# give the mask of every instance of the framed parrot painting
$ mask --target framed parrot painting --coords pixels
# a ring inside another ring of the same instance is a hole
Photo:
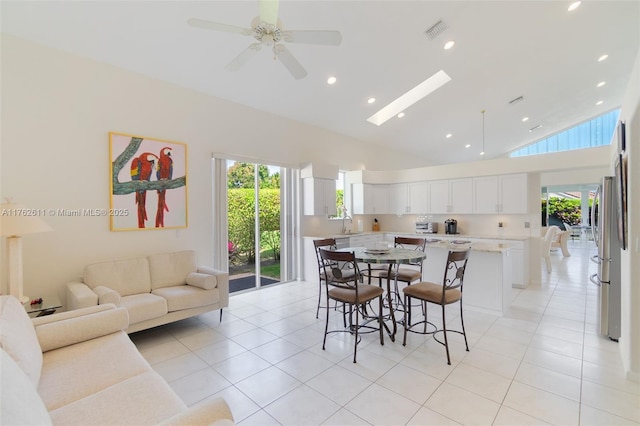
[[[110,132],[110,226],[112,231],[174,229],[187,227],[187,146],[183,143]]]

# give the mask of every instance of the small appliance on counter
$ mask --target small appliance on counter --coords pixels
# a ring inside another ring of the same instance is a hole
[[[438,223],[429,221],[427,217],[423,216],[418,216],[416,220],[415,227],[415,232],[418,234],[437,234],[438,230]]]
[[[458,234],[457,225],[457,220],[453,219],[449,219],[445,220],[445,233],[448,234]]]

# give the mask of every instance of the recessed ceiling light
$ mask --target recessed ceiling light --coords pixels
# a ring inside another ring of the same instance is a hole
[[[525,122],[529,120],[529,117],[523,117],[522,120],[522,122]]]
[[[597,85],[597,87],[601,87],[605,85],[607,83],[603,81],[601,83],[600,81]]]
[[[337,79],[335,76],[330,76],[327,80],[327,84],[332,85],[335,83],[336,83]]]
[[[400,112],[397,116],[398,118],[402,118],[406,115],[405,114],[404,112]]]
[[[400,112],[405,110],[412,105],[450,81],[451,79],[442,69],[436,73],[384,107],[366,120],[379,126]]]
[[[370,97],[367,101],[368,104],[373,104],[376,100],[376,98],[374,97]]]
[[[571,3],[568,8],[568,11],[573,11],[579,7],[581,3],[581,1],[576,1],[572,3]]]
[[[447,135],[446,133],[446,138],[451,138],[452,136],[451,132],[450,134],[449,132]]]
[[[598,58],[599,63],[600,62],[605,60],[609,57],[608,56],[607,54],[604,54]]]
[[[480,153],[481,156],[484,156],[485,154],[484,150],[483,152]]]
[[[596,101],[596,106],[602,105],[603,103],[603,101],[601,100],[597,102]]]
[[[469,148],[471,145],[470,144],[466,144],[465,147],[465,148]]]
[[[455,44],[455,41],[452,40],[445,43],[443,48],[446,50],[448,50],[452,48]]]

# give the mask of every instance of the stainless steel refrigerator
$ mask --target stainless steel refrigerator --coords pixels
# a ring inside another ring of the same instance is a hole
[[[591,222],[594,239],[599,253],[591,258],[598,264],[598,272],[590,277],[593,283],[599,286],[599,300],[600,330],[601,334],[608,336],[611,340],[618,341],[620,336],[621,320],[621,267],[620,263],[621,249],[617,231],[618,222],[617,211],[617,190],[613,176],[605,176],[598,188],[591,211]]]

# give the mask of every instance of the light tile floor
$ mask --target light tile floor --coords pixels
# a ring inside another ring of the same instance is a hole
[[[565,425],[640,425],[640,384],[626,380],[621,365],[618,344],[598,335],[598,288],[587,279],[597,268],[588,258],[596,251],[591,243],[571,242],[571,257],[563,258],[559,251],[552,254],[553,270],[549,275],[543,270],[543,283],[514,291],[511,310],[501,317],[464,309],[470,352],[465,351],[461,336],[453,335],[451,344],[452,366],[447,366],[444,348],[428,337],[410,334],[406,348],[401,343],[401,332],[395,344],[386,337],[384,346],[379,345],[377,334],[365,335],[358,349],[358,364],[352,364],[353,337],[341,333],[329,336],[326,351],[322,350],[325,310],[316,318],[317,283],[297,282],[271,286],[261,290],[232,295],[221,324],[217,311],[165,326],[133,334],[132,339],[155,370],[164,377],[188,406],[220,395],[228,401],[238,425],[525,425],[542,424]],[[447,320],[454,327],[459,324],[456,307],[447,313]],[[339,326],[342,316],[331,310],[331,325]],[[439,308],[432,308],[433,320],[438,322]]]

